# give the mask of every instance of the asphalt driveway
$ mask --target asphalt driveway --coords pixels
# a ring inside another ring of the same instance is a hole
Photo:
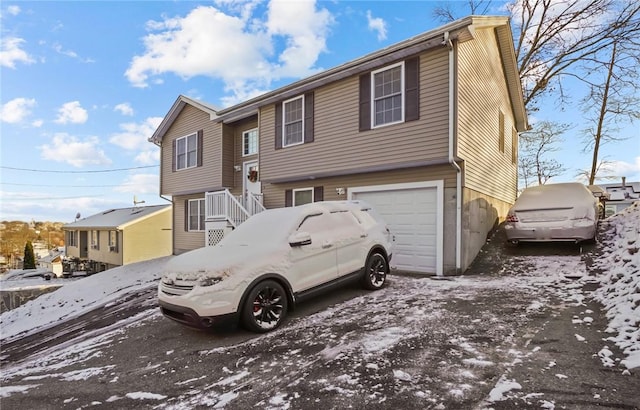
[[[587,298],[594,287],[590,262],[597,247],[581,248],[577,245],[506,248],[499,229],[465,276],[439,279],[401,275],[391,276],[387,287],[377,292],[365,292],[354,286],[304,304],[279,330],[263,336],[231,329],[212,334],[192,331],[163,318],[153,304],[153,293],[121,301],[115,320],[105,321],[98,310],[66,326],[67,331],[48,335],[46,345],[34,343],[42,334],[3,346],[1,408],[124,408],[331,409],[360,408],[389,409],[636,408],[640,402],[640,376],[617,366],[621,354],[605,339],[606,322],[600,309]],[[20,354],[21,346],[30,347],[29,354]]]

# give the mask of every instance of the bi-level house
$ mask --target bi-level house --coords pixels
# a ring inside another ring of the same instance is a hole
[[[430,274],[455,274],[465,270],[477,254],[491,229],[502,220],[516,197],[518,133],[528,128],[509,20],[505,17],[470,16],[223,110],[180,95],[150,140],[161,148],[160,194],[173,198],[173,254],[215,244],[227,232],[261,209],[298,205],[313,201],[357,199],[369,201],[386,219],[397,239],[391,267]]]

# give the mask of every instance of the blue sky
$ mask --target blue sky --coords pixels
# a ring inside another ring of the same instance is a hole
[[[168,203],[158,196],[159,149],[147,140],[180,93],[222,108],[348,61],[441,25],[431,14],[439,2],[401,1],[302,2],[221,0],[209,2],[121,1],[74,1],[2,2],[0,6],[0,139],[0,194],[0,220],[73,221],[77,212],[86,217],[106,209],[133,206],[134,195],[146,205]],[[603,148],[605,159],[615,162],[611,175],[625,175],[629,181],[640,181],[640,132],[636,123],[622,131],[632,138]],[[579,138],[569,132],[556,155],[569,170],[554,182],[575,180],[578,169],[590,167],[590,157],[581,152]],[[532,119],[555,119],[574,122],[579,130],[582,113],[569,107],[561,112],[549,101]],[[492,14],[506,14],[497,4]],[[581,90],[575,89],[576,101]]]

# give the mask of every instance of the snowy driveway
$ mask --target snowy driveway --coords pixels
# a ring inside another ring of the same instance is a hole
[[[580,321],[566,326],[590,326],[590,310],[584,308],[583,279],[567,279],[585,274],[587,268],[581,256],[577,254],[572,256],[524,256],[512,258],[511,271],[519,274],[457,277],[446,280],[392,276],[387,287],[379,292],[365,293],[352,289],[343,290],[347,300],[320,307],[316,314],[297,313],[275,333],[257,336],[238,331],[214,335],[184,329],[165,319],[154,308],[141,312],[135,320],[126,320],[122,326],[94,338],[39,354],[22,363],[8,363],[2,368],[1,408],[83,408],[87,407],[184,409],[189,408],[270,409],[345,408],[416,409],[439,408],[508,408],[506,398],[524,400],[535,408],[552,408],[556,400],[553,392],[526,392],[522,380],[514,380],[511,372],[541,353],[541,346],[531,343],[548,322],[567,308],[582,309]],[[563,383],[560,370],[547,375]],[[622,376],[637,386],[638,376]],[[604,367],[599,358],[590,358],[598,366]],[[594,354],[603,349],[594,345]]]

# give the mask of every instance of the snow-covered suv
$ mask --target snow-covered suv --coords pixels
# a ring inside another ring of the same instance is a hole
[[[392,254],[393,236],[384,222],[369,205],[361,201],[327,201],[292,207],[267,210],[253,216],[229,234],[216,246],[197,249],[172,258],[167,264],[158,288],[158,300],[162,313],[167,317],[187,326],[199,328],[209,328],[222,322],[239,321],[250,331],[267,332],[279,326],[290,308],[305,298],[351,280],[360,280],[365,288],[373,290],[382,288],[389,272],[389,264]]]

